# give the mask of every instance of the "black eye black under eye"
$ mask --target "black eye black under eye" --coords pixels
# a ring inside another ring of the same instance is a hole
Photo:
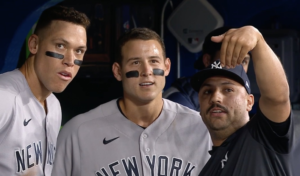
[[[74,60],[74,64],[80,66],[81,66],[83,61],[81,60],[76,60],[78,59]]]

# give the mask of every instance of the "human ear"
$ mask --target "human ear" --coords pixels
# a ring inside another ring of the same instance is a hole
[[[168,76],[170,71],[171,66],[171,62],[169,58],[166,58],[164,62],[165,62],[165,72],[164,70],[165,76]]]
[[[112,66],[112,71],[114,75],[114,76],[118,81],[122,81],[121,70],[121,66],[118,64],[120,63],[114,62]]]
[[[202,58],[204,66],[207,67],[211,64],[211,56],[208,54],[204,54]]]
[[[248,94],[246,95],[247,97],[247,109],[245,109],[249,112],[250,112],[254,104],[254,96],[252,94]]]
[[[28,42],[28,48],[31,54],[36,54],[38,50],[38,45],[39,39],[37,35],[33,34],[29,37]]]

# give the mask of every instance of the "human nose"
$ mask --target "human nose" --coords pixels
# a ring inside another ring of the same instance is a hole
[[[153,70],[151,66],[147,63],[144,63],[142,67],[142,70],[141,75],[144,76],[148,76],[152,75]]]
[[[211,95],[211,99],[210,100],[211,104],[220,104],[222,101],[222,96],[221,91],[220,93],[217,89],[216,91],[213,91]]]
[[[75,57],[74,53],[71,51],[67,51],[64,56],[63,63],[65,65],[69,67],[73,67],[74,66],[74,62],[76,58]]]

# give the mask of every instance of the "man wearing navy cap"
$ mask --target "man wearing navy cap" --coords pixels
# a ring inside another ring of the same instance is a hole
[[[276,55],[267,44],[259,31],[255,28],[251,26],[246,26],[238,29],[232,29],[222,35],[212,37],[211,40],[218,43],[222,42],[220,56],[220,60],[216,61],[208,67],[195,74],[191,80],[192,87],[199,93],[200,113],[202,118],[210,133],[213,144],[212,150],[210,151],[211,157],[201,172],[199,176],[256,176],[260,175],[275,176],[291,175],[290,160],[290,149],[292,145],[294,132],[293,118],[291,111],[289,96],[289,87],[284,70],[279,60]],[[250,51],[251,51],[257,83],[261,94],[258,111],[249,122],[249,114],[254,102],[254,98],[251,92],[249,80],[241,64],[245,56]]]
[[[200,107],[198,99],[198,92],[195,92],[190,84],[191,76],[187,76],[189,77],[182,77],[178,79],[177,79],[173,82],[171,87],[164,91],[163,96],[163,98],[165,98],[193,109],[193,110],[200,111]],[[194,68],[198,70],[202,70],[203,69],[212,63],[216,60],[220,58],[220,55],[221,43],[218,43],[211,41],[211,37],[214,36],[220,35],[226,32],[232,28],[225,26],[224,26],[216,29],[215,29],[208,34],[206,36],[203,44],[201,56],[196,60],[194,64]],[[247,72],[250,61],[251,56],[249,52],[245,57],[241,65],[242,65],[246,72]]]

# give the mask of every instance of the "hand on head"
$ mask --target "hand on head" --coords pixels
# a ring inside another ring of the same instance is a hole
[[[251,26],[246,26],[241,28],[235,29],[231,29],[222,35],[210,37],[212,41],[217,43],[222,42],[222,44],[220,52],[220,58],[221,64],[224,68],[224,66],[229,67],[234,67],[237,65],[242,64],[243,61],[248,52],[254,49],[259,41],[263,38],[260,32],[255,28]]]

